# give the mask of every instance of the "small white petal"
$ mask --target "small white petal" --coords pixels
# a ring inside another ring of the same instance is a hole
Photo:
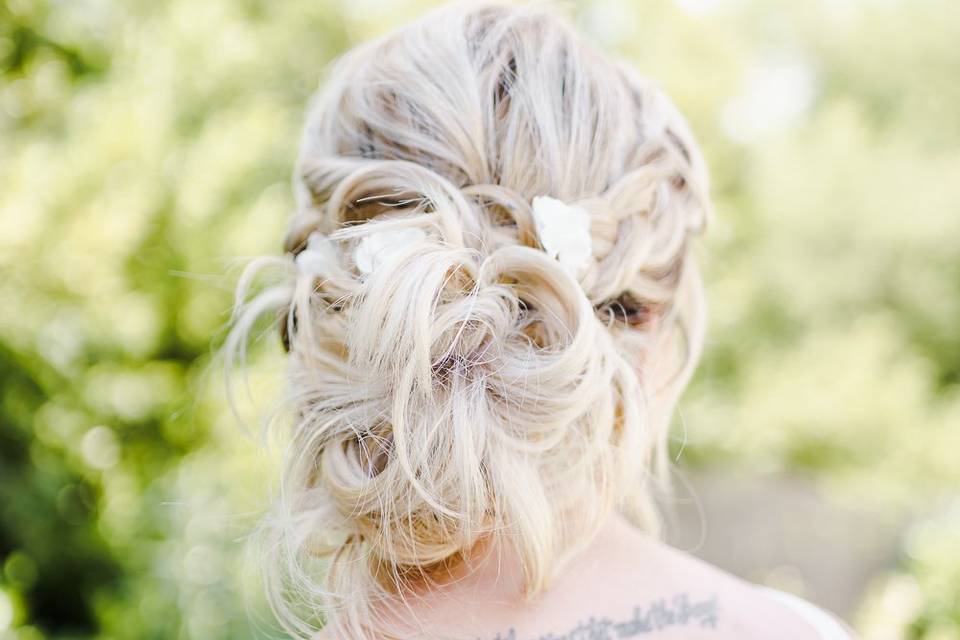
[[[416,228],[393,231],[385,231],[373,233],[361,239],[354,254],[354,262],[358,270],[365,275],[369,275],[393,254],[400,250],[425,238],[426,234],[423,230]]]
[[[547,254],[557,259],[566,270],[576,277],[588,266],[592,251],[592,239],[590,233],[590,216],[583,208],[569,205],[559,200],[546,196],[538,196],[532,199],[532,211],[540,242]]]
[[[319,232],[314,232],[308,237],[307,247],[296,256],[295,263],[298,270],[305,274],[317,277],[328,275],[339,267],[339,262],[335,243]]]

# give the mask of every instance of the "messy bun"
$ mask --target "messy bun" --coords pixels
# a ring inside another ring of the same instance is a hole
[[[309,618],[321,614],[339,637],[367,637],[398,592],[429,579],[489,539],[510,543],[522,558],[525,586],[530,595],[546,587],[566,557],[588,541],[608,513],[617,508],[651,531],[657,526],[651,496],[662,459],[670,411],[698,356],[702,331],[700,287],[688,244],[708,218],[707,179],[702,158],[683,118],[649,81],[596,55],[558,18],[543,8],[450,7],[344,56],[311,104],[294,178],[298,210],[286,239],[287,257],[254,264],[281,264],[285,280],[248,300],[249,273],[242,279],[230,348],[240,349],[256,317],[276,307],[290,360],[290,398],[296,418],[277,507],[265,525],[264,564],[275,609],[289,632],[305,638],[316,631]],[[589,258],[573,269],[549,251],[533,203],[540,196],[587,217]]]

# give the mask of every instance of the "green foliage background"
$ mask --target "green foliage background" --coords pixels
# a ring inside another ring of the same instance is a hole
[[[236,638],[277,636],[243,560],[244,543],[267,499],[274,464],[253,430],[244,432],[227,408],[212,353],[227,318],[234,258],[276,252],[292,205],[288,183],[305,103],[329,60],[353,43],[397,25],[435,2],[368,0],[167,0],[5,0],[0,6],[0,638]],[[838,495],[908,517],[898,566],[866,593],[856,624],[866,638],[960,638],[960,19],[954,0],[821,0],[791,4],[752,0],[603,0],[569,5],[585,31],[659,81],[691,119],[713,168],[719,216],[702,250],[712,310],[711,338],[701,372],[682,406],[687,437],[681,465],[805,473]],[[251,374],[252,395],[267,397],[279,376],[277,346],[271,334]]]

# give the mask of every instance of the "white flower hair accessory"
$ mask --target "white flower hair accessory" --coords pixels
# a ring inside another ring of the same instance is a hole
[[[590,233],[590,221],[588,212],[580,207],[569,205],[560,200],[546,196],[537,196],[532,199],[532,211],[538,237],[546,253],[557,260],[565,270],[576,278],[586,269],[592,256],[592,239]]]
[[[365,275],[369,275],[392,255],[406,247],[424,239],[426,235],[423,230],[415,228],[392,231],[386,231],[376,232],[362,238],[354,253],[354,262],[358,270]]]
[[[331,273],[339,268],[338,252],[334,242],[324,235],[318,232],[314,232],[309,235],[306,248],[296,255],[295,262],[296,268],[302,273],[316,277],[322,277]]]

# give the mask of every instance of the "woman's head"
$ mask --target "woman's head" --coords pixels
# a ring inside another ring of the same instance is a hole
[[[336,65],[311,104],[294,178],[298,210],[287,237],[289,279],[238,309],[237,342],[258,312],[280,305],[296,422],[277,513],[268,523],[268,566],[278,607],[291,616],[284,593],[318,600],[340,631],[358,636],[371,621],[371,603],[428,580],[488,539],[515,547],[529,593],[544,588],[565,557],[588,540],[610,510],[620,509],[644,526],[655,527],[650,491],[661,462],[669,414],[695,363],[702,340],[700,286],[689,244],[709,217],[707,174],[699,151],[683,118],[650,81],[592,51],[563,21],[542,8],[458,4],[350,52]],[[587,250],[575,263],[554,254],[547,233]]]

